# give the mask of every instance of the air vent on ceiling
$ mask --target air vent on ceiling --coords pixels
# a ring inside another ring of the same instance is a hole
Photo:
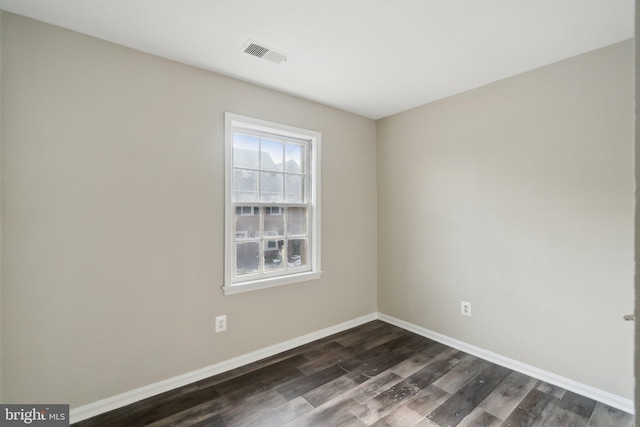
[[[275,51],[269,48],[250,40],[243,46],[242,51],[245,53],[259,58],[264,59],[273,63],[279,64],[286,61],[287,57],[285,54]]]

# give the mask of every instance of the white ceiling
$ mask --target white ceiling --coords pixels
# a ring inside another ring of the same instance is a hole
[[[376,119],[633,37],[634,0],[60,0],[0,0],[0,9],[29,17],[153,54],[220,73]],[[287,62],[277,65],[240,52],[248,38],[288,55]]]

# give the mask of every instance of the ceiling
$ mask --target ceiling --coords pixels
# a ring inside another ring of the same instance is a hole
[[[634,0],[149,0],[0,0],[0,9],[22,15],[156,55],[216,72],[375,119],[383,117],[551,63],[633,37]],[[287,62],[276,64],[243,53],[242,48],[249,39],[287,55]]]

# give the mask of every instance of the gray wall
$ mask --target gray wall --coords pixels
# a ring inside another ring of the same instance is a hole
[[[376,150],[374,121],[7,13],[2,19],[2,257],[3,386],[5,402],[62,402],[75,407],[178,375],[376,311]],[[318,281],[223,297],[223,116],[224,110],[323,132],[322,185],[323,277]],[[214,335],[214,316],[227,314],[229,331]],[[256,62],[257,68],[274,65]]]
[[[635,408],[640,408],[640,328],[638,325],[640,321],[640,235],[640,211],[638,208],[638,185],[640,185],[640,111],[638,111],[638,105],[640,105],[640,47],[637,41],[640,36],[640,1],[636,0],[635,5],[635,78],[635,160],[635,183],[636,187],[635,198],[635,284],[635,317],[636,317],[635,328]],[[636,425],[638,424],[637,420],[639,416],[636,416]]]
[[[1,275],[1,241],[2,237],[1,230],[1,225],[0,226],[0,402],[3,402],[2,383],[3,376],[2,363],[2,329],[2,298]],[[2,124],[2,114],[1,110],[2,104],[2,85],[1,87],[2,76],[2,11],[0,11],[0,158],[1,156],[1,149],[2,145],[1,142],[2,134],[1,130]],[[0,224],[2,225],[1,218],[1,208],[2,204],[1,199],[1,193],[0,195]],[[0,169],[1,167],[1,160],[0,162]],[[0,186],[0,192],[1,190],[1,184]],[[0,176],[1,178],[1,171]]]
[[[621,318],[633,308],[634,243],[633,117],[633,44],[629,40],[377,121],[378,185],[379,311],[502,355],[627,398],[633,396],[633,326]],[[473,318],[460,316],[460,300],[471,301]]]

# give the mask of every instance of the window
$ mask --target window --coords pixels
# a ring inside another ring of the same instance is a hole
[[[258,211],[259,208],[250,206],[240,206],[236,207],[236,214],[239,214],[243,216],[250,216],[255,215],[259,212]]]
[[[225,113],[226,160],[225,185],[225,278],[224,293],[230,294],[315,279],[320,276],[320,172],[319,163],[321,136],[318,132],[287,126],[230,113]]]

